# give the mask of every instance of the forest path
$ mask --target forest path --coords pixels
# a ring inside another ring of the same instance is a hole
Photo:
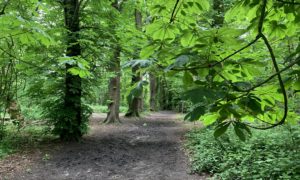
[[[185,132],[194,126],[194,124],[181,121],[179,115],[172,112],[159,112],[152,113],[141,119],[122,119],[123,123],[107,125],[101,124],[105,117],[105,114],[93,114],[91,121],[91,129],[89,134],[85,136],[81,142],[77,143],[60,143],[57,148],[53,148],[53,150],[48,151],[49,155],[42,152],[40,158],[24,170],[19,173],[15,173],[10,179],[23,180],[40,179],[53,180],[70,179],[91,180],[95,179],[100,180],[201,180],[206,178],[195,175],[189,175],[188,170],[187,159],[184,152],[182,139]]]

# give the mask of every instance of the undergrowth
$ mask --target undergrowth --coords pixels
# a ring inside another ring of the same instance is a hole
[[[231,129],[217,140],[213,137],[213,129],[208,128],[191,130],[187,135],[187,140],[186,147],[190,153],[190,157],[192,164],[192,170],[196,173],[208,173],[212,175],[212,179],[262,179],[270,180],[271,179],[292,179],[290,180],[300,179],[300,130],[299,126],[294,126],[292,127],[288,125],[264,131],[253,130],[252,137],[245,142],[239,140]]]
[[[90,105],[90,106],[92,109],[94,113],[106,113],[108,112],[108,108],[107,106],[97,105]],[[120,113],[126,113],[128,108],[124,106],[120,106]]]
[[[39,145],[43,142],[51,140],[55,138],[54,136],[50,135],[48,131],[46,126],[42,125],[29,125],[22,129],[18,130],[15,125],[11,124],[6,124],[5,127],[5,133],[3,137],[0,141],[0,159],[1,159],[10,154],[23,150],[27,148],[32,149],[33,147],[37,147]]]

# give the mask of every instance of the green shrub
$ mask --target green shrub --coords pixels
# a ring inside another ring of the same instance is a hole
[[[191,156],[192,166],[192,170],[197,173],[202,173],[204,172],[212,174],[212,179],[300,179],[300,127],[293,127],[285,126],[264,131],[254,130],[252,137],[245,142],[238,140],[232,129],[231,129],[217,140],[213,137],[213,129],[208,128],[193,130],[187,134],[187,144],[186,144]]]
[[[23,148],[27,147],[31,148],[39,145],[39,142],[56,138],[47,133],[47,126],[35,125],[26,126],[26,127],[20,130],[14,125],[11,123],[5,125],[5,134],[1,140],[0,141],[0,159],[10,154],[23,149]]]
[[[71,107],[65,106],[64,102],[62,102],[60,98],[55,101],[51,102],[49,100],[47,108],[44,104],[45,111],[44,109],[44,118],[47,119],[48,123],[54,125],[50,128],[53,135],[59,135],[61,140],[68,141],[78,141],[82,136],[88,132],[88,124],[89,118],[92,112],[92,109],[88,106],[84,104],[81,104],[81,116],[80,121],[77,121],[77,112],[75,108]]]
[[[25,118],[27,120],[38,120],[42,119],[42,108],[41,110],[40,106],[36,105],[31,105],[33,106],[22,106],[21,109],[22,110],[22,114]]]

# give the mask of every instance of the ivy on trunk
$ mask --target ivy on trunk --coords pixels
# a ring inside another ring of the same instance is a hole
[[[81,103],[82,89],[81,84],[82,86],[82,80],[80,76],[71,74],[68,70],[75,66],[74,65],[66,64],[65,69],[65,89],[64,102],[63,106],[64,114],[59,121],[64,121],[63,127],[55,127],[60,129],[59,135],[62,140],[77,140],[84,134],[82,130],[82,110]],[[77,57],[81,55],[81,48],[79,42],[78,43],[79,38],[80,26],[79,13],[80,5],[78,0],[64,0],[63,4],[64,8],[65,26],[68,31],[67,36],[67,44],[68,46],[66,50],[66,55],[69,57]],[[61,122],[54,125],[57,126],[61,126]]]

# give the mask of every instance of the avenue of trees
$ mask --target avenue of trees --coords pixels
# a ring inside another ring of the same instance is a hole
[[[17,134],[31,125],[37,128],[26,134],[25,138],[29,137],[42,126],[44,134],[40,138],[48,135],[52,138],[58,138],[63,141],[78,141],[89,131],[89,120],[93,112],[106,112],[104,123],[121,123],[131,117],[139,122],[141,117],[150,111],[170,110],[185,113],[184,120],[193,122],[198,121],[205,126],[191,131],[186,136],[186,147],[191,159],[192,171],[200,173],[205,172],[218,179],[299,179],[300,107],[300,0],[114,0],[1,0],[0,5],[0,159],[12,152],[9,145]]]
[[[154,111],[166,109],[186,112],[186,120],[195,121],[200,120],[206,125],[215,125],[215,138],[220,136],[232,125],[237,136],[243,141],[251,132],[251,128],[260,129],[268,129],[287,123],[296,124],[299,119],[300,63],[300,10],[300,2],[296,0],[180,0],[163,2],[156,0],[108,0],[102,1],[88,0],[3,0],[0,4],[0,104],[1,115],[0,136],[4,136],[7,117],[14,120],[19,127],[25,126],[30,119],[30,109],[39,115],[39,119],[47,120],[52,133],[59,136],[63,140],[77,140],[88,131],[88,119],[92,113],[91,104],[106,105],[108,109],[106,123],[120,122],[119,114],[121,105],[127,107],[126,117],[139,117],[141,112],[149,110]]]

